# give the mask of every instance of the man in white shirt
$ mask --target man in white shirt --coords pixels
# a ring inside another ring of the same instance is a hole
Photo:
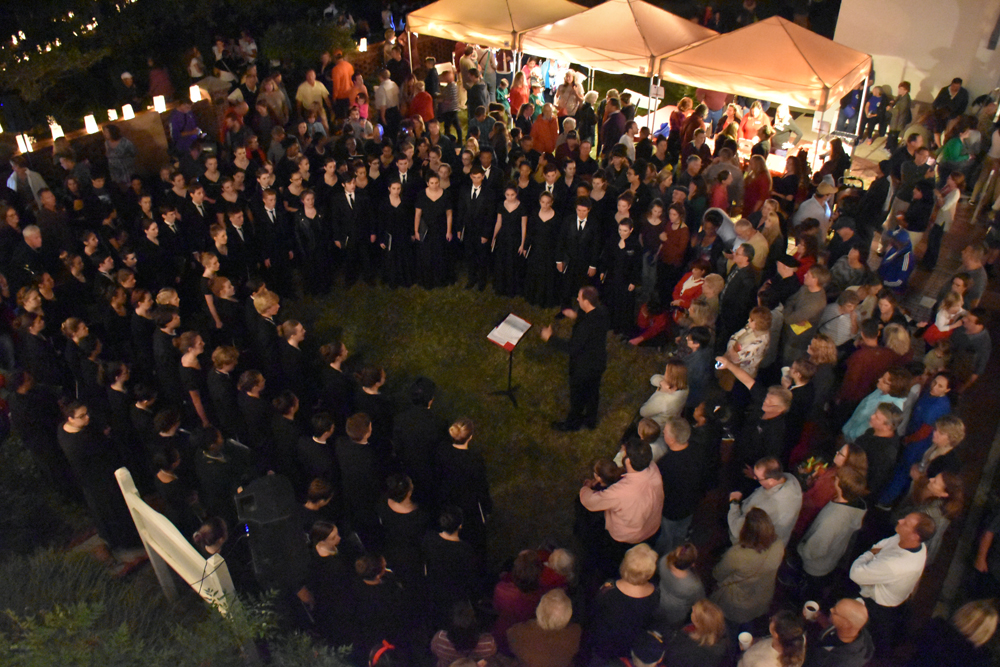
[[[760,487],[744,500],[742,492],[736,490],[729,495],[730,507],[727,519],[732,543],[737,545],[746,513],[756,506],[766,512],[774,525],[777,536],[787,545],[800,511],[802,500],[802,488],[793,474],[783,472],[780,462],[771,456],[758,460],[753,468],[753,474]]]
[[[850,570],[850,578],[858,585],[871,619],[870,627],[876,647],[876,656],[884,656],[888,654],[903,620],[902,605],[911,595],[919,582],[926,562],[927,550],[924,543],[932,538],[937,530],[934,520],[924,512],[915,512],[907,515],[897,522],[894,535],[877,543],[854,562]]]
[[[813,218],[819,221],[824,238],[829,228],[831,211],[829,203],[830,197],[836,194],[837,188],[831,176],[826,176],[817,188],[813,197],[803,202],[792,218],[792,228],[797,228],[804,220]]]
[[[385,136],[392,138],[396,136],[401,118],[399,107],[400,90],[398,86],[391,80],[389,72],[386,68],[379,73],[380,84],[375,91],[375,106],[378,111],[380,121],[385,129]]]

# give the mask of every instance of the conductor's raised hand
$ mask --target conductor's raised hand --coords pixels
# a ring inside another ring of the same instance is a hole
[[[571,308],[567,308],[563,309],[562,313],[566,318],[571,319],[577,319],[577,311]]]
[[[553,326],[549,325],[541,329],[540,334],[541,339],[546,342],[549,341],[553,334]]]

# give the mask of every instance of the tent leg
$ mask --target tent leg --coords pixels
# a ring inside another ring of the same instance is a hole
[[[825,139],[829,136],[829,132],[821,134],[818,133],[813,152],[813,157],[811,166],[814,173],[819,162],[820,156],[820,147],[821,141]],[[818,126],[821,133],[823,130],[823,123],[825,119],[825,108],[821,113]]]
[[[866,97],[871,93],[868,90],[869,78],[866,74],[864,86],[862,91],[861,100],[859,104],[860,108],[858,110],[858,121],[856,133],[856,136],[860,137],[861,127],[863,120],[864,108],[867,101]]]
[[[408,47],[408,57],[411,74],[413,73],[412,43],[412,34],[407,30],[404,34],[406,35]]]

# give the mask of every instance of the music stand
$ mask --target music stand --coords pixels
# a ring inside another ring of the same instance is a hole
[[[508,381],[506,390],[491,391],[491,395],[498,395],[507,396],[515,408],[517,407],[516,393],[520,386],[512,386],[513,353],[517,344],[531,327],[531,323],[511,313],[487,335],[487,339],[506,350],[508,354]]]

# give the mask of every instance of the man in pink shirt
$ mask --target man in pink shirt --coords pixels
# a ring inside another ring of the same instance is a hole
[[[654,536],[659,529],[664,497],[662,480],[658,467],[652,464],[652,452],[649,444],[633,437],[623,447],[623,461],[626,472],[619,481],[602,490],[594,490],[595,480],[587,480],[580,491],[580,501],[588,511],[604,511],[606,533],[582,537],[593,539],[593,549],[602,569],[612,573],[616,572],[624,553],[633,546]]]

